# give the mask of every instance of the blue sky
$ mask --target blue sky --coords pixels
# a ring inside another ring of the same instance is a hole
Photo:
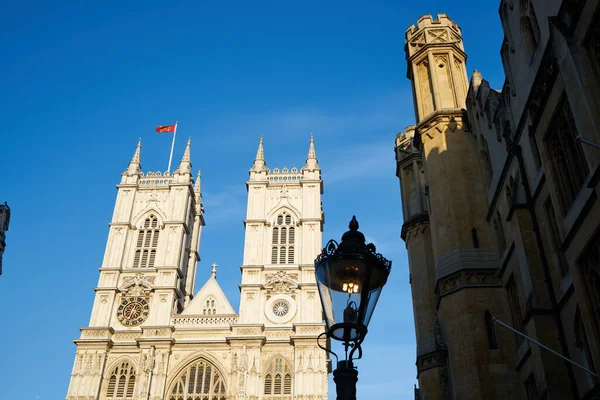
[[[394,265],[371,323],[359,368],[358,397],[369,400],[411,397],[416,374],[414,329],[406,253],[400,234],[402,215],[393,151],[394,135],[414,121],[410,83],[406,78],[403,32],[423,14],[446,13],[463,28],[469,75],[477,67],[496,89],[504,82],[499,53],[502,35],[497,14],[498,1],[387,1],[301,2],[95,1],[22,1],[4,3],[0,39],[4,62],[0,63],[0,113],[5,127],[0,148],[3,171],[0,200],[10,203],[12,216],[0,285],[0,344],[0,399],[64,399],[76,350],[72,340],[88,322],[115,197],[121,172],[126,168],[139,137],[143,138],[142,170],[166,170],[171,136],[154,132],[154,126],[180,121],[173,164],[180,160],[187,135],[191,137],[193,170],[201,169],[207,225],[202,235],[197,290],[210,275],[210,264],[219,263],[219,282],[237,310],[246,198],[245,185],[260,135],[264,136],[267,167],[304,166],[311,131],[315,135],[316,149],[324,180],[325,239],[339,239],[352,215],[356,214],[363,232]]]

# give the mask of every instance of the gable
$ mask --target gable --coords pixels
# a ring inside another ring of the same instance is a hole
[[[230,304],[216,279],[216,275],[212,275],[200,290],[189,305],[183,310],[182,315],[235,315],[236,313]],[[209,301],[207,305],[207,300]]]

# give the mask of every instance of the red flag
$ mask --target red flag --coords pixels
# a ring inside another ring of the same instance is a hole
[[[160,133],[163,132],[174,132],[176,127],[176,124],[172,124],[174,125],[162,126],[158,126],[155,131]]]

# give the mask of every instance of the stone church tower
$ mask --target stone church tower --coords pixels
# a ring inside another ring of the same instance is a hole
[[[437,20],[428,15],[420,17],[417,26],[411,25],[406,32],[406,55],[408,63],[408,77],[412,83],[417,125],[409,127],[396,138],[397,175],[400,179],[404,219],[402,234],[408,250],[417,342],[417,370],[422,399],[518,399],[514,362],[509,352],[493,351],[499,347],[505,348],[512,345],[510,335],[505,331],[493,330],[491,315],[505,321],[506,309],[503,292],[497,273],[499,268],[492,231],[486,220],[486,194],[478,168],[472,168],[478,157],[478,147],[463,113],[468,85],[465,64],[466,60],[460,28],[444,14],[440,14]]]
[[[321,205],[322,183],[312,137],[306,164],[302,169],[268,169],[265,162],[262,138],[247,184],[248,198],[239,313],[235,312],[217,281],[217,265],[213,263],[211,276],[197,294],[194,289],[202,229],[205,224],[199,175],[193,179],[189,140],[179,167],[172,173],[141,173],[140,142],[117,188],[117,197],[89,325],[80,329],[81,337],[74,342],[78,346],[66,400],[106,400],[143,399],[159,400],[300,399],[327,400],[328,358],[315,342],[324,328],[314,275],[314,259],[321,250],[323,215]]]

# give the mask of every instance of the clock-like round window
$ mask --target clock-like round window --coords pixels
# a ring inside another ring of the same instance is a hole
[[[149,305],[146,299],[142,297],[124,297],[117,311],[117,318],[122,325],[131,327],[141,325],[147,318],[149,314]]]
[[[273,312],[276,316],[281,317],[285,316],[289,311],[289,305],[286,301],[282,300],[279,300],[273,303]]]

